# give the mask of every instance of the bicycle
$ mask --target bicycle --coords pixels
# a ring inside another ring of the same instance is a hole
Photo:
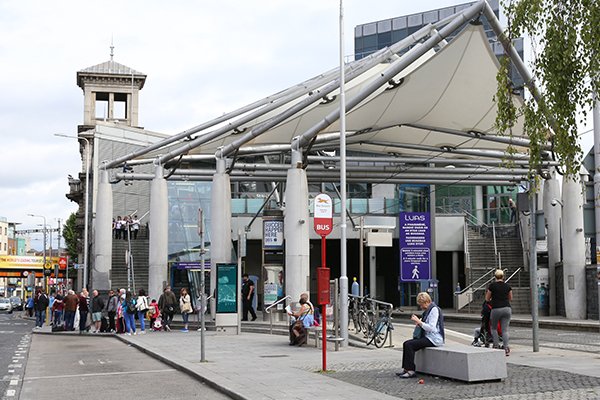
[[[391,321],[392,317],[392,308],[388,306],[379,319],[374,325],[370,334],[370,339],[367,345],[369,345],[372,343],[378,348],[382,348],[387,339],[389,332],[394,329]]]

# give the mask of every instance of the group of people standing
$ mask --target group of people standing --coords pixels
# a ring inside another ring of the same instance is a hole
[[[113,218],[112,225],[113,235],[114,239],[122,239],[126,240],[129,238],[136,240],[137,238],[140,227],[140,221],[136,215],[132,216],[127,216],[127,215],[122,218],[118,215],[116,219]],[[130,232],[130,235],[127,234]]]

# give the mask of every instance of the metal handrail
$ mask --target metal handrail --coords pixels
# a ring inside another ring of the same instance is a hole
[[[271,308],[281,303],[286,300],[291,300],[292,298],[291,296],[287,295],[286,296],[278,300],[264,309],[265,313],[269,314],[270,326],[270,334],[273,334],[273,324],[272,315],[273,315],[270,311]]]
[[[291,300],[292,299],[291,296],[288,295],[278,300],[267,307],[265,308],[264,312],[269,313],[271,312],[269,310],[273,307],[282,302],[289,299]]]
[[[479,225],[487,227],[490,227],[486,223],[482,221],[475,215],[466,210],[462,209],[457,213],[450,212],[446,207],[440,206],[436,206],[436,209],[441,209],[443,213],[454,214],[464,214],[465,216],[465,221],[467,218],[466,219],[467,215],[469,218],[475,222],[475,225]]]
[[[506,279],[505,282],[507,282],[511,279],[516,275],[520,273],[521,272],[523,268],[522,267],[518,267],[520,268],[516,268],[518,269]]]
[[[461,294],[466,292],[473,287],[476,283],[485,278],[487,274],[495,270],[497,268],[493,267],[487,271],[480,277],[474,281],[469,285],[459,292],[456,293]],[[475,291],[479,289],[480,288],[472,290]]]

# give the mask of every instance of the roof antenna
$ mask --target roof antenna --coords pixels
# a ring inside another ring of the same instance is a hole
[[[114,51],[114,49],[113,38],[111,34],[111,38],[110,55],[110,61],[113,61]]]

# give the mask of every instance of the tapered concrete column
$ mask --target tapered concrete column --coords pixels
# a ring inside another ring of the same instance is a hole
[[[586,319],[586,296],[585,273],[585,241],[583,229],[583,199],[582,186],[578,175],[575,179],[563,177],[562,194],[563,203],[562,214],[563,262],[563,277],[566,317],[570,319]]]
[[[226,159],[217,159],[216,172],[213,177],[211,192],[211,208],[210,223],[211,245],[210,251],[211,257],[211,273],[210,286],[211,294],[215,293],[216,283],[217,279],[216,268],[216,263],[229,263],[233,262],[232,254],[231,233],[231,189],[230,176],[226,172]],[[211,301],[211,314],[214,319],[216,312],[214,298]]]
[[[155,165],[155,178],[151,181],[150,194],[149,235],[149,264],[148,295],[152,298],[158,299],[164,288],[168,283],[168,193],[166,180],[164,177],[164,168],[160,165]]]
[[[109,183],[108,172],[102,168],[99,173],[99,178],[96,206],[96,214],[94,232],[94,259],[93,268],[91,276],[91,289],[96,289],[102,292],[105,292],[111,289],[110,272],[112,265],[112,228],[113,200],[112,185]]]
[[[309,261],[309,229],[310,223],[308,205],[308,187],[306,173],[302,166],[302,155],[300,151],[292,150],[292,167],[288,170],[285,196],[284,225],[284,234],[286,246],[285,285],[286,294],[292,297],[292,304],[296,305],[302,292],[309,292],[309,278],[310,274]]]
[[[475,186],[475,213],[477,220],[477,225],[481,225],[484,221],[485,217],[484,212],[483,193],[483,189],[482,186]]]
[[[543,207],[547,232],[547,240],[549,276],[549,315],[556,315],[556,293],[557,293],[555,268],[556,263],[560,262],[560,226],[561,210],[562,206],[556,201],[561,198],[560,193],[559,181],[554,177],[544,182]]]

